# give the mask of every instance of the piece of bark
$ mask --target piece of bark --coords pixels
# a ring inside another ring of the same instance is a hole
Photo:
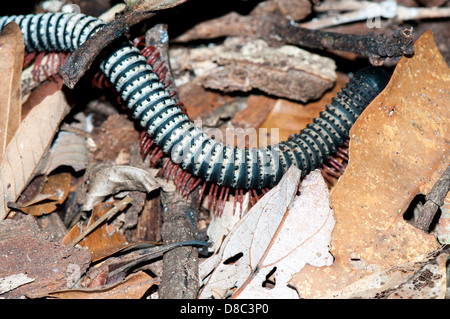
[[[229,36],[249,36],[263,39],[272,44],[290,44],[312,49],[331,50],[337,50],[351,52],[368,58],[373,65],[382,65],[385,59],[389,57],[395,58],[414,53],[413,36],[412,29],[408,29],[396,30],[391,36],[377,35],[370,33],[366,35],[344,34],[315,30],[310,30],[291,23],[289,19],[280,19],[278,15],[264,16],[242,16],[234,12],[219,18],[203,22],[176,38],[175,41],[184,42],[201,39],[210,39]]]
[[[37,218],[37,222],[42,232],[47,234],[54,240],[59,241],[63,239],[67,232],[67,230],[58,214],[52,213],[53,214],[43,215],[41,217]]]
[[[270,0],[261,2],[252,10],[251,15],[266,15],[277,14],[281,16],[288,16],[295,21],[299,21],[307,17],[312,11],[312,6],[310,0]]]
[[[40,231],[33,217],[28,215],[18,220],[5,220],[0,225],[0,275],[1,278],[21,273],[25,273],[31,278],[35,279],[33,282],[19,287],[7,293],[2,295],[2,297],[9,298],[19,298],[29,294],[36,294],[51,290],[72,288],[86,270],[91,261],[91,253],[86,248],[77,248],[64,245],[54,241],[46,234]]]
[[[91,162],[114,162],[119,153],[123,150],[127,150],[131,141],[138,141],[139,134],[136,130],[132,121],[124,115],[115,114],[108,117],[108,119],[99,127],[94,127],[94,129],[91,136],[97,146],[97,149],[91,153]]]
[[[449,0],[418,0],[418,2],[424,6],[429,7],[436,7],[444,5]]]
[[[336,83],[332,89],[328,91],[318,100],[304,104],[284,99],[279,99],[275,100],[275,104],[272,108],[272,111],[265,117],[265,121],[260,125],[258,127],[259,129],[264,128],[271,133],[268,143],[272,145],[279,143],[288,139],[292,134],[296,134],[308,126],[308,124],[313,122],[313,119],[319,116],[321,112],[325,110],[326,105],[330,104],[332,100],[349,80],[348,75],[338,71]],[[272,131],[276,129],[278,131]]]
[[[189,246],[172,249],[163,256],[163,271],[159,293],[160,299],[196,299],[199,288],[198,248]],[[197,207],[199,192],[194,190],[189,196],[187,200],[182,197],[178,192],[161,192],[161,199],[164,209],[163,217],[162,236],[164,244],[173,244],[179,242],[189,241],[198,239],[197,215],[198,215]]]
[[[75,5],[79,6],[81,12],[87,15],[94,16],[96,17],[99,16],[106,11],[111,7],[110,1],[102,0],[72,0],[71,2]]]
[[[285,45],[278,48],[272,48],[262,39],[248,39],[232,37],[224,41],[225,49],[215,57],[215,61],[221,67],[201,78],[201,83],[208,88],[222,90],[226,92],[241,91],[247,92],[255,88],[272,95],[305,102],[312,99],[317,99],[328,89],[332,87],[336,78],[336,66],[333,60],[310,53],[297,47]]]

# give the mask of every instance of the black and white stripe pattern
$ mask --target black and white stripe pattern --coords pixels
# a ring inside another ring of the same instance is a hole
[[[301,169],[304,175],[317,167],[348,138],[349,130],[363,110],[384,88],[390,77],[383,71],[372,68],[368,68],[356,73],[350,81],[312,124],[286,141],[272,147],[253,149],[240,149],[227,146],[214,140],[193,124],[177,105],[146,60],[131,43],[125,43],[106,58],[101,64],[101,69],[113,84],[132,113],[134,117],[162,149],[176,163],[180,163],[181,167],[206,181],[229,187],[244,189],[260,189],[276,185],[285,171],[293,164]],[[33,15],[0,17],[0,28],[12,21],[16,22],[21,28],[27,51],[74,51],[105,24],[97,19],[82,14],[66,13],[47,13]]]

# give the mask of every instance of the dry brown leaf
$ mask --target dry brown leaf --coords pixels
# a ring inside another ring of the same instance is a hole
[[[141,271],[130,275],[122,281],[111,285],[98,288],[75,289],[55,291],[28,296],[32,298],[41,298],[45,297],[49,298],[68,299],[140,299],[147,291],[150,287],[158,283],[158,279],[152,277]]]
[[[56,210],[58,206],[62,204],[66,199],[70,191],[71,175],[70,173],[61,173],[48,176],[41,191],[32,199],[26,203],[16,203],[13,208],[21,210],[24,213],[36,216],[40,216],[44,214],[48,214]]]
[[[159,170],[155,169],[145,169],[129,166],[109,166],[100,164],[90,173],[93,178],[90,182],[89,188],[82,210],[87,211],[91,210],[95,204],[102,202],[105,197],[116,194],[123,191],[139,191],[148,193],[161,187],[165,191],[174,191],[175,187],[172,183],[168,183],[162,178],[156,176]]]
[[[89,156],[86,144],[85,138],[72,132],[60,131],[54,141],[50,149],[45,153],[36,170],[36,174],[42,174],[46,175],[51,173],[55,168],[62,166],[68,166],[72,168],[77,172],[86,169],[89,160],[88,156]]]
[[[6,203],[15,201],[29,181],[34,177],[35,170],[47,148],[48,148],[61,121],[68,112],[70,108],[66,100],[62,91],[57,91],[43,100],[40,104],[35,106],[21,124],[7,148],[2,162],[0,165],[0,180],[2,184],[0,188],[0,222],[5,218],[9,211]]]
[[[336,294],[363,277],[407,262],[436,250],[439,246],[435,236],[427,234],[404,221],[403,215],[415,195],[419,193],[426,194],[449,165],[449,114],[450,96],[449,92],[450,74],[449,69],[436,46],[431,31],[422,35],[415,43],[416,50],[413,57],[403,57],[396,69],[388,86],[370,105],[359,118],[350,133],[351,140],[349,149],[350,161],[345,173],[334,188],[331,194],[332,205],[336,219],[336,226],[333,232],[332,253],[337,259],[332,266],[319,269],[305,268],[290,281],[297,289],[302,297],[311,298]]]
[[[87,247],[92,253],[93,262],[120,250],[129,245],[124,235],[118,232],[117,225],[105,223],[90,233],[81,241],[77,244],[83,247]],[[95,206],[92,214],[87,226],[82,226],[80,223],[72,227],[63,239],[61,243],[68,245],[84,231],[88,226],[92,224],[113,207],[113,203],[101,203]]]
[[[22,99],[21,84],[21,77],[24,55],[24,41],[19,26],[13,22],[6,25],[3,29],[0,36],[0,117],[0,160],[3,156],[7,146],[13,137],[21,122]]]
[[[320,172],[316,170],[310,173],[302,182],[298,189],[301,172],[293,165],[284,176],[278,185],[261,198],[255,206],[238,222],[224,241],[218,253],[207,260],[201,267],[200,278],[204,278],[204,285],[199,298],[226,297],[235,289],[232,298],[298,298],[297,292],[286,285],[292,275],[308,264],[318,267],[329,265],[333,262],[333,258],[328,252],[334,221],[333,214],[329,207],[329,195],[327,187]],[[276,285],[270,289],[263,286],[267,276],[273,273]],[[296,195],[299,190],[301,195]]]

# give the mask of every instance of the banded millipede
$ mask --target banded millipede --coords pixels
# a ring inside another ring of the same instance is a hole
[[[301,132],[275,146],[256,149],[240,149],[227,146],[214,140],[191,122],[188,117],[177,104],[139,50],[127,41],[101,62],[101,68],[119,93],[134,117],[153,139],[163,152],[184,169],[207,182],[238,189],[255,189],[270,188],[277,184],[284,172],[292,165],[299,167],[304,175],[317,167],[348,138],[349,130],[363,110],[384,88],[389,80],[388,74],[381,69],[367,68],[355,73],[350,81],[319,116]],[[0,30],[9,22],[14,21],[19,25],[22,31],[27,51],[74,51],[105,24],[95,18],[81,14],[53,13],[31,15],[0,17]]]

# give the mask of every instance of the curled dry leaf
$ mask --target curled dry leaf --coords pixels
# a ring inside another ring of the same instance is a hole
[[[238,222],[231,232],[225,239],[218,253],[209,258],[202,266],[200,275],[204,280],[204,285],[199,298],[226,297],[235,289],[232,298],[298,298],[297,292],[286,285],[292,275],[308,264],[319,267],[331,264],[333,260],[328,247],[334,225],[334,218],[329,205],[329,195],[327,187],[319,171],[313,171],[302,182],[299,189],[299,184],[301,172],[293,165],[284,176],[278,185],[259,200],[257,204]],[[274,274],[276,286],[270,289],[263,286],[268,274]],[[301,195],[296,195],[298,190]]]
[[[155,177],[159,170],[155,169],[145,169],[129,166],[108,166],[103,164],[99,164],[93,168],[90,174],[92,178],[89,183],[89,188],[82,210],[87,211],[93,209],[94,205],[103,201],[105,197],[124,191],[139,191],[149,193],[161,187],[164,191],[175,191],[175,186],[171,183],[166,182],[163,178]]]
[[[6,25],[3,29],[0,36],[0,101],[0,159],[2,158],[7,146],[13,137],[21,122],[21,102],[22,96],[20,80],[24,56],[24,41],[19,26],[13,22]]]
[[[349,164],[344,174],[331,192],[331,199],[336,219],[336,227],[333,232],[332,253],[336,259],[332,266],[319,269],[305,268],[290,281],[297,289],[302,297],[311,298],[335,295],[361,278],[373,274],[374,270],[382,271],[407,262],[440,248],[435,236],[423,232],[405,221],[402,216],[417,193],[427,194],[445,170],[449,164],[449,139],[450,71],[436,46],[431,31],[422,35],[415,43],[416,50],[413,57],[403,57],[395,70],[390,82],[386,88],[365,110],[355,124],[350,133]]]
[[[24,213],[36,216],[40,216],[44,214],[48,214],[56,210],[58,206],[62,204],[66,199],[70,191],[71,175],[70,173],[61,173],[48,176],[41,191],[29,201],[25,203],[20,203],[14,204],[14,208],[18,209]]]
[[[11,141],[6,149],[4,157],[0,166],[0,180],[2,184],[0,188],[0,222],[6,217],[9,211],[7,204],[9,202],[15,202],[17,198],[29,181],[34,177],[36,168],[47,148],[48,148],[61,121],[68,112],[70,108],[66,100],[62,91],[58,91],[48,96],[42,102],[33,108],[22,122]]]
[[[88,162],[88,150],[86,144],[85,138],[72,132],[60,131],[57,136],[50,149],[45,153],[36,170],[36,174],[49,174],[55,169],[60,166],[71,166],[76,172],[86,169]]]

